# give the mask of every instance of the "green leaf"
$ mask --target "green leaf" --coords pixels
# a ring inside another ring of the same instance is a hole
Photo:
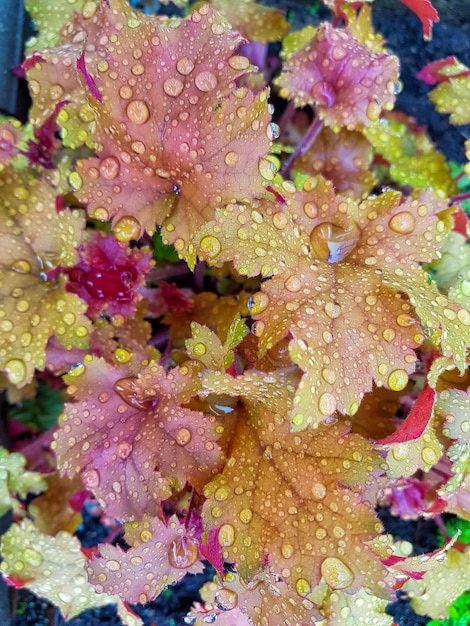
[[[53,389],[44,381],[39,381],[36,398],[30,399],[25,399],[18,405],[12,408],[10,412],[10,417],[24,424],[38,429],[44,432],[54,427],[57,423],[58,417],[63,410],[64,402],[61,391]]]
[[[0,516],[4,515],[11,508],[16,515],[24,513],[17,498],[18,496],[24,498],[30,493],[39,493],[47,488],[46,484],[39,473],[27,471],[24,469],[26,462],[25,457],[19,453],[10,453],[4,448],[0,447]]]

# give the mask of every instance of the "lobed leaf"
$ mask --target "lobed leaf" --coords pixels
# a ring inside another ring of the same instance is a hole
[[[145,514],[154,516],[159,514],[161,501],[169,497],[173,489],[180,490],[188,483],[199,491],[221,466],[221,453],[216,441],[219,436],[215,417],[183,407],[180,402],[189,400],[193,382],[183,369],[175,369],[167,374],[154,362],[136,371],[124,365],[112,367],[100,358],[87,357],[83,363],[64,379],[70,385],[69,393],[75,397],[77,403],[68,403],[58,431],[55,435],[58,464],[61,471],[71,477],[80,473],[85,487],[94,492],[106,505],[108,514],[124,520],[140,519]]]
[[[3,559],[0,568],[2,572],[17,581],[23,582],[27,588],[38,595],[47,599],[58,607],[67,621],[85,610],[118,602],[118,612],[125,626],[142,626],[142,620],[126,609],[120,599],[97,594],[93,586],[88,582],[85,570],[85,558],[81,551],[80,543],[77,538],[63,531],[59,532],[55,538],[39,532],[31,520],[24,520],[19,524],[15,524],[3,535],[0,549]]]
[[[470,466],[470,436],[469,438],[470,424],[468,418],[470,414],[470,398],[467,393],[456,389],[446,389],[437,395],[435,411],[443,421],[443,435],[455,441],[448,450],[447,455],[452,463],[451,469],[454,474],[441,490],[444,495],[444,497],[462,485],[469,472]]]
[[[380,457],[371,452],[368,441],[357,435],[348,435],[348,425],[338,424],[299,434],[290,432],[288,416],[290,399],[295,387],[295,374],[283,371],[267,376],[255,371],[249,371],[237,378],[217,373],[206,373],[202,380],[204,394],[211,393],[241,396],[246,408],[247,415],[238,420],[233,433],[229,459],[222,473],[213,479],[205,489],[206,501],[203,512],[205,526],[219,528],[219,540],[225,560],[235,563],[237,570],[244,579],[250,581],[265,563],[287,583],[289,592],[307,598],[323,577],[332,589],[347,589],[351,593],[365,586],[382,595],[386,592],[377,581],[382,578],[381,567],[364,543],[380,530],[374,512],[352,488],[360,482],[367,483],[370,475],[379,472]],[[355,548],[345,552],[344,542]]]
[[[313,39],[303,48],[290,55],[286,61],[281,74],[274,82],[281,87],[281,97],[293,99],[296,107],[315,106],[318,115],[326,125],[336,131],[345,126],[349,130],[359,130],[377,120],[383,108],[392,110],[395,99],[395,85],[398,79],[398,58],[385,53],[377,54],[355,40],[349,30],[334,28],[329,23],[322,23],[318,28]]]
[[[3,227],[1,235],[0,270],[2,300],[0,306],[0,338],[4,347],[0,356],[0,366],[10,382],[21,388],[32,380],[35,368],[44,369],[46,344],[53,334],[68,351],[74,346],[87,348],[90,323],[85,316],[86,304],[75,295],[66,292],[66,278],[55,271],[60,267],[73,265],[77,260],[76,248],[81,240],[84,220],[80,212],[67,209],[56,212],[55,194],[45,175],[39,176],[31,170],[16,171],[8,167],[0,173],[0,186],[1,190],[0,211]]]
[[[24,456],[17,452],[10,453],[4,448],[0,446],[0,517],[6,514],[11,508],[16,515],[20,515],[24,514],[21,506],[18,500],[18,496],[24,499],[31,493],[37,494],[46,489],[47,485],[40,473],[25,471],[26,460]]]
[[[156,517],[144,517],[141,521],[127,524],[125,538],[132,546],[126,551],[109,544],[100,544],[98,555],[93,556],[87,568],[90,581],[98,592],[118,596],[126,602],[145,604],[154,599],[168,586],[181,580],[187,573],[196,574],[203,571],[203,566],[199,559],[198,543],[174,514],[166,524]]]

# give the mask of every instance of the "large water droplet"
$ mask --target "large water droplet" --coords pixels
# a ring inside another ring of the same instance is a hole
[[[24,361],[20,359],[11,359],[7,361],[4,367],[5,373],[8,379],[11,383],[15,385],[19,385],[24,382],[27,376],[27,371],[26,366]]]
[[[177,444],[183,447],[189,444],[191,440],[192,436],[190,430],[186,428],[182,428],[178,429],[175,435],[175,439],[177,443]]]
[[[140,235],[141,231],[141,225],[139,221],[135,218],[131,216],[124,216],[115,224],[113,224],[113,230],[116,236],[119,241],[126,242],[138,239]]]
[[[118,176],[120,169],[120,163],[117,157],[109,156],[102,160],[99,166],[100,176],[108,180],[113,180]]]
[[[194,68],[194,63],[190,60],[186,58],[181,58],[183,59],[178,60],[176,66],[179,73],[185,76],[189,75],[192,71]]]
[[[166,94],[171,97],[176,97],[180,95],[183,90],[184,86],[183,82],[176,78],[169,78],[163,83],[163,88]]]
[[[132,451],[133,447],[129,442],[125,441],[120,443],[117,447],[116,452],[117,456],[124,460],[128,458],[130,455]]]
[[[184,536],[178,536],[170,545],[168,556],[168,559],[171,566],[177,569],[186,569],[192,566],[199,558],[199,551],[197,542],[190,537]]]
[[[225,524],[220,527],[218,535],[218,542],[221,547],[229,547],[234,544],[235,538],[235,531],[234,527],[230,524]]]
[[[136,124],[140,125],[146,123],[150,117],[150,111],[146,103],[142,100],[137,99],[129,102],[126,108],[126,114],[130,121]]]
[[[245,70],[249,68],[250,64],[249,60],[245,57],[240,55],[233,55],[228,61],[229,64],[232,69],[239,70]]]
[[[403,390],[406,386],[408,382],[408,375],[406,371],[402,369],[398,369],[391,372],[388,379],[388,385],[391,390],[395,391],[399,391]]]
[[[95,469],[91,468],[84,471],[81,475],[81,479],[83,484],[85,488],[89,489],[93,489],[98,487],[100,483],[100,477],[99,472]]]
[[[212,72],[206,71],[198,73],[195,79],[195,84],[198,89],[203,92],[208,92],[212,90],[216,87],[218,82],[216,76]]]
[[[217,257],[221,250],[221,245],[219,240],[213,236],[209,235],[202,238],[200,245],[202,251],[205,256],[210,259]]]
[[[296,588],[297,593],[301,596],[305,596],[309,594],[311,592],[311,588],[310,584],[307,580],[303,578],[299,578],[296,582],[295,586]]]
[[[269,298],[266,293],[261,292],[257,292],[249,299],[248,306],[251,315],[257,315],[261,313],[268,307],[269,303]]]
[[[314,253],[319,259],[326,260],[332,263],[342,261],[355,247],[359,237],[359,230],[355,224],[352,224],[347,231],[334,223],[324,222],[315,226],[310,235],[310,242]]]
[[[321,572],[324,579],[331,589],[336,590],[344,589],[351,585],[354,579],[354,576],[352,572],[342,561],[335,557],[329,557],[324,560],[321,565]]]
[[[413,232],[415,228],[416,224],[415,218],[411,213],[407,211],[403,211],[396,214],[390,219],[388,224],[391,230],[399,234],[409,234]]]
[[[137,384],[138,379],[130,377],[128,378],[123,378],[116,381],[113,386],[114,391],[131,407],[146,411],[152,409],[157,404],[158,400],[155,396],[142,397],[142,393]]]

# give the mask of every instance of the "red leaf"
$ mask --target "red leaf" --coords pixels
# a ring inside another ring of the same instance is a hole
[[[93,78],[86,68],[85,57],[85,52],[84,50],[76,63],[76,67],[84,79],[86,84],[89,89],[91,94],[97,101],[102,102],[103,98]]]
[[[396,432],[377,442],[381,445],[396,443],[401,443],[417,439],[422,435],[431,417],[433,410],[435,398],[435,391],[429,387],[425,388],[418,397],[413,407],[407,417]]]
[[[209,562],[216,570],[219,575],[222,576],[224,568],[224,562],[221,547],[218,540],[219,532],[219,528],[210,528],[206,533],[206,535],[200,543],[199,546],[200,555]]]
[[[459,208],[452,216],[454,221],[454,226],[453,230],[458,233],[464,236],[467,240],[469,239],[467,231],[468,219],[467,215],[463,209]]]
[[[437,83],[448,82],[451,77],[441,72],[442,69],[450,65],[456,65],[458,62],[455,56],[448,56],[448,57],[429,63],[417,74],[417,78],[424,81],[429,85],[433,85]]]
[[[424,40],[432,40],[432,32],[433,22],[440,22],[439,16],[437,11],[429,0],[401,0],[403,4],[412,10],[419,18],[423,27]]]

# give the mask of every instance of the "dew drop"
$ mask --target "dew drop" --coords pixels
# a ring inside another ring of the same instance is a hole
[[[416,224],[414,216],[410,212],[404,211],[396,214],[390,219],[388,224],[391,230],[399,234],[409,234],[413,232],[415,228]]]
[[[124,460],[128,458],[130,455],[132,451],[133,447],[129,442],[123,441],[125,442],[122,442],[117,446],[116,453],[118,457]]]
[[[396,369],[398,370],[393,370],[389,376],[388,381],[388,385],[391,390],[395,391],[399,391],[403,390],[406,386],[408,382],[408,375],[406,371],[402,369]]]
[[[252,511],[249,509],[242,509],[240,512],[239,517],[241,521],[245,524],[249,524],[251,522],[253,515]]]
[[[324,560],[321,565],[321,572],[324,579],[331,589],[338,590],[344,589],[351,585],[354,579],[353,573],[342,561],[335,557],[329,557]]]
[[[258,168],[260,173],[266,180],[271,181],[273,180],[277,172],[277,169],[275,165],[271,160],[265,158],[261,158],[259,162]]]
[[[130,352],[127,350],[123,348],[117,348],[114,353],[114,357],[117,362],[122,364],[126,363],[130,360],[131,356]]]
[[[130,406],[137,409],[145,411],[152,409],[156,405],[158,401],[155,396],[147,397],[138,397],[141,392],[137,384],[138,379],[130,377],[128,378],[122,378],[116,381],[113,386],[114,391]]]
[[[311,588],[310,584],[307,580],[303,578],[299,578],[296,582],[295,585],[297,593],[301,596],[305,596],[309,594],[311,592]]]
[[[149,530],[145,529],[143,530],[142,530],[140,534],[140,538],[141,542],[146,543],[147,543],[153,539],[153,535]]]
[[[201,250],[207,258],[212,259],[216,258],[219,254],[221,250],[221,245],[219,240],[215,237],[211,235],[203,237],[200,243]]]
[[[325,304],[324,308],[325,312],[331,319],[335,319],[339,317],[340,313],[340,307],[337,303],[329,302]]]
[[[298,276],[292,275],[294,276],[290,276],[285,282],[284,285],[287,290],[292,293],[295,293],[299,291],[302,287],[302,282]]]
[[[320,483],[314,483],[311,488],[312,497],[316,500],[319,501],[323,500],[326,496],[327,490],[326,492],[326,487],[324,484]]]
[[[197,542],[190,537],[184,536],[178,536],[170,545],[168,555],[168,559],[171,566],[177,569],[186,569],[192,566],[199,558],[199,551]]]
[[[130,121],[136,124],[141,125],[145,123],[149,120],[150,116],[150,111],[146,103],[142,100],[137,99],[129,102],[126,108],[126,114]]]
[[[235,540],[235,531],[234,527],[230,524],[225,524],[220,527],[218,535],[218,542],[221,547],[228,547],[232,546]]]
[[[197,343],[193,346],[193,350],[194,354],[198,356],[202,356],[206,354],[207,350],[205,344],[198,342],[200,343]]]
[[[20,359],[11,359],[7,361],[4,367],[5,373],[9,381],[10,382],[15,385],[19,385],[24,382],[27,376],[27,371],[26,366],[24,361]]]
[[[105,566],[108,570],[113,572],[118,571],[121,567],[120,563],[118,561],[114,560],[109,560],[105,562]]]
[[[239,155],[238,153],[234,151],[229,151],[225,156],[224,160],[226,165],[229,166],[233,166],[237,164],[239,160]]]
[[[69,375],[73,377],[77,377],[81,376],[84,372],[85,371],[85,367],[82,363],[77,363],[70,366],[67,371],[68,375]]]
[[[208,92],[212,90],[216,87],[218,82],[216,76],[211,72],[207,71],[203,71],[196,75],[195,84],[198,89],[203,92]]]
[[[24,560],[34,567],[39,567],[43,562],[43,558],[40,552],[37,551],[30,548],[26,548],[23,553]]]
[[[269,303],[269,297],[263,292],[256,292],[249,300],[248,307],[251,315],[257,315],[263,312],[268,307]]]
[[[9,320],[3,320],[0,324],[0,330],[6,333],[10,332],[13,328],[13,323]]]
[[[384,329],[382,335],[385,340],[385,341],[389,342],[393,341],[396,335],[395,331],[392,329]]]
[[[194,63],[190,60],[189,59],[185,57],[177,61],[176,67],[178,72],[183,75],[186,76],[190,74],[194,68]]]
[[[403,444],[397,444],[392,447],[392,455],[395,460],[399,462],[406,460],[409,454],[409,449],[407,445]]]
[[[328,368],[323,368],[321,373],[322,377],[325,381],[326,382],[333,385],[336,381],[336,376],[334,371]]]
[[[228,61],[229,64],[232,69],[239,70],[245,70],[249,68],[250,64],[249,60],[245,57],[240,55],[233,55]]]
[[[120,87],[119,92],[120,97],[124,100],[128,100],[133,96],[133,92],[132,88],[127,85],[124,85]]]
[[[397,316],[397,324],[402,327],[406,327],[410,326],[415,323],[415,322],[414,318],[407,314],[404,313]]]
[[[184,86],[183,82],[176,78],[169,78],[163,83],[163,88],[166,94],[171,97],[176,97],[180,95],[183,90]]]
[[[421,453],[421,456],[423,460],[426,464],[431,466],[437,463],[438,459],[438,457],[436,453],[432,448],[428,447],[424,447]]]
[[[141,225],[139,221],[135,218],[131,216],[123,216],[117,223],[113,225],[113,230],[117,239],[122,242],[126,242],[138,239],[140,235],[141,231]]]
[[[324,222],[314,227],[310,235],[310,241],[313,251],[317,258],[328,261],[332,263],[342,261],[355,247],[359,237],[359,229],[353,223],[347,231],[334,223]]]
[[[220,486],[216,491],[214,495],[214,498],[218,501],[223,501],[227,500],[230,494],[230,490],[225,486]]]
[[[179,445],[183,447],[189,444],[191,440],[192,436],[190,430],[186,428],[179,428],[175,434],[175,439],[178,445]]]
[[[109,156],[102,160],[99,166],[100,176],[108,180],[112,180],[116,178],[120,171],[120,163],[118,159],[113,156]]]
[[[226,588],[222,588],[215,594],[214,601],[216,605],[219,610],[228,611],[233,609],[237,606],[238,602],[238,595],[236,592]]]
[[[110,219],[109,218],[109,214],[107,210],[103,207],[97,207],[93,212],[93,218],[101,222],[105,222]]]
[[[83,484],[85,488],[93,489],[98,487],[100,483],[100,476],[98,471],[92,468],[84,471],[81,475],[81,479]]]
[[[293,556],[294,552],[294,548],[291,544],[287,543],[283,543],[281,547],[281,551],[282,555],[285,559],[289,559]]]
[[[272,122],[270,123],[269,123],[266,129],[266,133],[269,140],[272,141],[276,139],[280,136],[280,128],[276,123]]]
[[[29,262],[27,260],[19,259],[20,260],[16,260],[11,266],[11,269],[19,273],[21,273],[25,274],[31,272],[31,266]]]
[[[368,118],[371,122],[374,122],[378,120],[380,116],[381,110],[380,105],[375,101],[371,101],[367,107],[366,114]]]

